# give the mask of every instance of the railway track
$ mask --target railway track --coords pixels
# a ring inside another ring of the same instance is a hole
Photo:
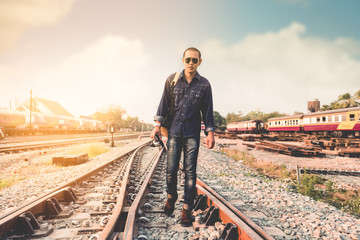
[[[47,140],[34,143],[17,143],[9,144],[4,146],[0,146],[0,153],[14,153],[22,151],[26,151],[30,150],[47,148],[63,146],[82,143],[86,142],[99,141],[103,141],[104,139],[110,137],[108,136],[95,136],[97,137],[93,137],[79,138],[73,139],[51,140]],[[120,135],[114,136],[114,140],[132,139],[140,136],[140,134],[127,134],[125,135]]]
[[[52,135],[41,135],[21,136],[8,136],[4,139],[0,140],[0,145],[10,144],[27,142],[46,141],[52,140],[67,139],[85,138],[90,137],[108,137],[111,135],[108,133],[93,133],[91,134],[72,134]],[[115,137],[119,135],[124,135],[125,133],[121,134],[114,134],[114,138]]]
[[[27,239],[32,238],[65,239],[152,239],[143,234],[143,229],[159,229],[164,231],[169,227],[166,223],[157,221],[158,217],[163,215],[162,205],[165,188],[165,156],[163,148],[151,147],[153,145],[149,142],[141,146],[111,160],[90,172],[49,192],[30,202],[24,204],[20,207],[0,217],[0,239]],[[194,211],[202,214],[197,215],[193,227],[200,228],[216,227],[219,235],[219,239],[273,239],[269,235],[230,204],[198,178],[197,183],[197,198]]]

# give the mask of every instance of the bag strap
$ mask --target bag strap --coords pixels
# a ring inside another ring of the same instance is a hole
[[[180,72],[176,72],[174,77],[170,83],[170,89],[169,93],[170,99],[170,103],[168,108],[168,112],[166,116],[165,115],[164,124],[165,122],[164,126],[167,126],[172,120],[174,108],[174,104],[175,100],[174,95],[174,89],[178,81],[180,74]]]
[[[176,72],[174,77],[172,81],[173,86],[175,87],[177,83],[177,81],[178,81],[180,76],[180,72]]]
[[[178,81],[180,76],[180,72],[176,72],[174,77],[171,83],[170,88],[170,102],[169,111],[168,115],[172,116],[173,115],[174,103],[175,105],[174,89]]]

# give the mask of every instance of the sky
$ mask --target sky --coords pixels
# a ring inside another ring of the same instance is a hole
[[[337,1],[323,0],[216,0],[178,1],[156,0],[151,1],[95,0],[0,0],[0,107],[9,108],[29,98],[31,89],[34,96],[58,102],[75,116],[90,115],[111,105],[119,105],[131,116],[138,116],[140,120],[151,123],[156,112],[166,79],[170,74],[183,69],[182,60],[183,51],[189,47],[197,47],[202,53],[203,62],[197,71],[211,82],[215,109],[224,117],[231,112],[246,114],[251,111],[278,112],[292,114],[296,111],[307,112],[307,102],[318,98],[321,104],[328,104],[344,92],[354,94],[360,87],[360,4],[358,0]]]

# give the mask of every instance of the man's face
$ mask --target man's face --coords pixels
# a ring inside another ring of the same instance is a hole
[[[193,51],[189,50],[190,51],[186,51],[184,56],[182,60],[184,65],[185,69],[186,72],[191,73],[196,72],[196,71],[198,67],[201,63],[201,61],[203,60],[199,59],[199,55],[197,51]],[[194,63],[195,62],[197,63]]]

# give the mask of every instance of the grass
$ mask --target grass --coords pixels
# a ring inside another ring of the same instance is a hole
[[[285,165],[276,165],[271,163],[261,162],[256,160],[250,153],[239,151],[233,150],[223,149],[220,151],[237,161],[242,161],[243,164],[250,167],[255,169],[260,173],[269,177],[272,177],[284,179],[290,179],[288,178],[294,179],[296,175],[295,176],[295,171],[294,173],[287,170]]]
[[[296,171],[290,171],[286,169],[286,166],[282,165],[277,165],[270,163],[256,160],[250,153],[233,150],[221,149],[221,152],[227,155],[237,161],[242,161],[243,164],[252,168],[259,172],[259,173],[268,177],[284,180],[290,180],[292,183],[292,187],[300,194],[311,197],[316,200],[325,202],[331,205],[357,216],[360,216],[360,194],[357,190],[352,190],[337,188],[333,182],[318,175],[308,174],[302,174],[300,177],[300,183],[297,182]]]
[[[108,151],[108,150],[105,145],[104,145],[100,143],[88,143],[90,144],[85,144],[77,146],[75,146],[69,149],[66,153],[69,154],[83,154],[87,153],[90,159],[104,153]]]
[[[24,179],[20,178],[14,177],[9,177],[11,178],[4,179],[0,179],[0,190],[5,189],[3,188],[7,188]]]

